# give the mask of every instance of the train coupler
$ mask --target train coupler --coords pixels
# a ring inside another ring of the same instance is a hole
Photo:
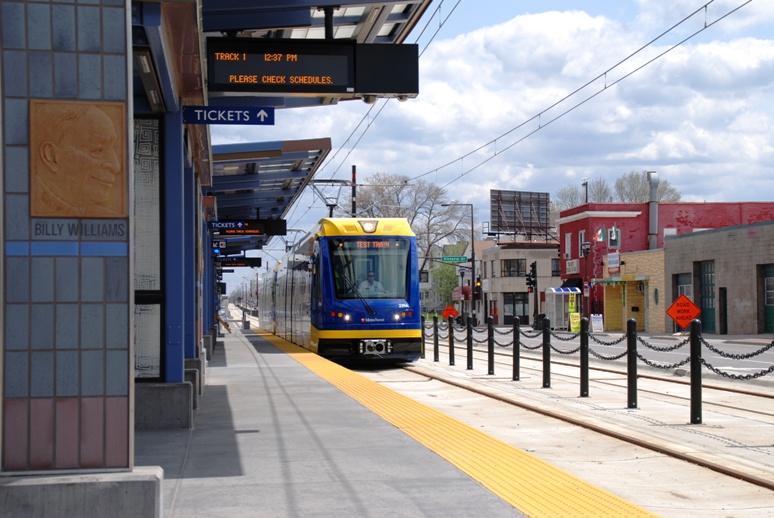
[[[374,339],[376,340],[361,340],[359,343],[359,353],[366,355],[378,355],[389,354],[393,352],[393,347],[390,340]]]

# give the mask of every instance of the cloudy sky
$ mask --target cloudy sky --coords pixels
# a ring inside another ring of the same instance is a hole
[[[772,0],[619,0],[436,0],[407,41],[420,44],[420,94],[407,102],[379,100],[373,107],[354,100],[332,106],[276,111],[275,126],[212,126],[213,144],[332,137],[333,152],[316,179],[350,179],[352,164],[357,166],[359,182],[367,183],[368,175],[382,171],[444,185],[451,199],[476,206],[476,226],[488,220],[490,189],[554,192],[562,185],[580,185],[585,177],[613,180],[630,171],[654,170],[679,190],[684,201],[771,201],[774,197],[774,9]],[[288,228],[307,228],[328,211],[309,189],[289,215]]]

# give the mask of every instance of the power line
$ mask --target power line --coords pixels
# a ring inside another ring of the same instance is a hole
[[[490,146],[495,145],[505,137],[532,122],[538,121],[538,127],[461,173],[441,187],[446,187],[492,160],[547,126],[568,114],[655,61],[726,18],[753,1],[748,0],[727,12],[714,21],[708,23],[706,19],[707,7],[715,1],[710,0],[611,67],[533,116],[484,144],[463,155],[440,166],[411,178],[411,180],[416,180],[462,161]],[[615,70],[703,11],[705,15],[705,21],[703,27],[611,83],[607,83],[607,76]],[[600,89],[547,121],[542,120],[546,113],[604,78],[604,86]],[[333,175],[337,174],[346,159],[354,150],[386,105],[386,100],[381,105],[378,111],[349,150],[344,158],[334,171]],[[349,142],[377,105],[373,105],[367,112],[345,142]],[[431,38],[429,44],[435,37],[462,0],[458,0],[451,11],[443,20]],[[421,32],[420,38],[432,19],[440,10],[442,3],[438,7]],[[333,160],[343,148],[342,146],[328,163]]]
[[[459,5],[462,0],[456,0],[456,2],[447,15],[442,19],[440,19],[441,8],[442,8],[446,0],[441,0],[432,15],[427,20],[424,26],[415,40],[417,43],[428,28],[435,17],[439,14],[439,25],[423,48],[419,53],[419,57],[421,57]],[[390,99],[384,99],[381,103],[379,109],[360,135],[344,156],[339,164],[331,174],[330,179],[333,179],[362,139],[365,134],[381,113]],[[377,104],[373,104],[364,115],[341,146],[336,151],[323,165],[320,172],[335,160],[346,144],[350,142],[358,130],[369,117],[372,111],[376,108]],[[294,205],[288,218],[289,220],[293,215],[298,205]],[[314,199],[311,208],[314,206]]]
[[[455,178],[441,187],[444,188],[485,164],[527,138],[591,100],[608,89],[634,74],[714,25],[753,1],[748,0],[729,11],[711,23],[706,22],[706,9],[715,0],[711,0],[690,14],[605,71],[568,94],[540,112],[497,137],[458,158],[413,178],[415,180],[437,172],[442,169],[461,161],[491,145],[496,144],[504,137],[532,122],[538,121],[538,127],[480,162],[471,168],[461,173]],[[682,40],[611,83],[606,83],[607,75],[626,62],[692,18],[701,11],[705,11],[705,22],[703,27]],[[542,118],[545,113],[577,94],[601,79],[605,79],[604,87],[548,121],[543,122]]]

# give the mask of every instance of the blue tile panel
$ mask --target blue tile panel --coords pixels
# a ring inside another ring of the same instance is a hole
[[[3,137],[0,150],[3,173],[2,241],[4,289],[1,370],[3,401],[20,398],[44,398],[129,397],[132,373],[131,320],[130,232],[128,220],[44,218],[30,218],[30,193],[29,104],[31,99],[129,102],[131,59],[125,0],[86,0],[26,1],[0,1],[0,107]],[[32,458],[31,451],[19,458]],[[56,440],[56,430],[51,430],[52,440]],[[19,444],[32,447],[21,438]]]

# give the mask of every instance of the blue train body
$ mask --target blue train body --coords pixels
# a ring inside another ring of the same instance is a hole
[[[343,218],[324,218],[313,231],[292,248],[275,270],[262,282],[260,299],[260,326],[287,340],[331,359],[379,359],[414,361],[420,357],[422,345],[420,303],[416,239],[406,219],[391,218],[373,219]]]

